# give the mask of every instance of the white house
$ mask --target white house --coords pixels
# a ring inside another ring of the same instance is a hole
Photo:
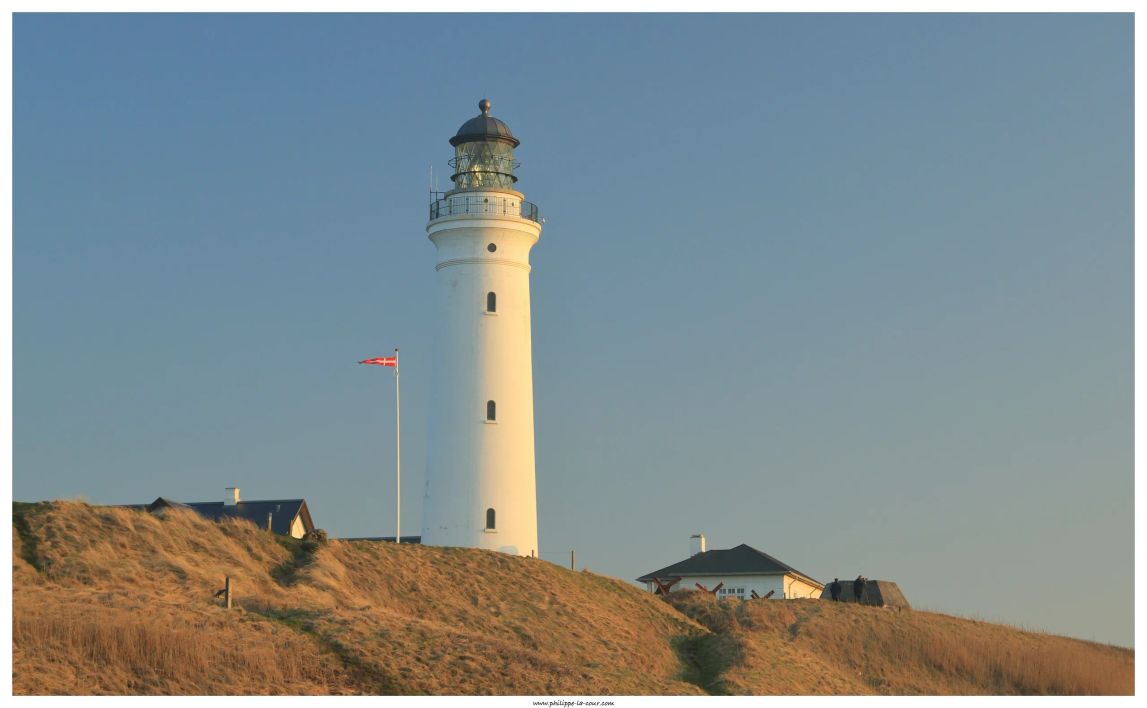
[[[648,590],[657,594],[676,591],[701,589],[715,594],[720,598],[754,599],[759,598],[785,599],[804,598],[819,598],[824,588],[823,584],[763,552],[744,544],[725,550],[706,550],[704,535],[693,536],[693,554],[687,559],[637,578],[638,582],[644,582]]]

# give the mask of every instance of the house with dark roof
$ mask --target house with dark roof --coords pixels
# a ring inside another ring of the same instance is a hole
[[[140,508],[152,512],[166,508],[182,508],[192,510],[208,519],[217,520],[226,517],[234,517],[247,519],[261,528],[278,534],[301,538],[315,529],[308,507],[304,499],[293,499],[242,501],[239,496],[239,488],[227,488],[228,494],[224,501],[183,503],[160,497],[151,503],[144,505],[128,505],[134,508]]]
[[[659,595],[681,590],[704,590],[722,598],[752,599],[761,598],[784,599],[819,597],[824,588],[824,584],[767,554],[746,544],[723,550],[707,550],[704,535],[698,534],[693,537],[692,554],[686,559],[639,577],[636,581],[644,583],[649,591]]]

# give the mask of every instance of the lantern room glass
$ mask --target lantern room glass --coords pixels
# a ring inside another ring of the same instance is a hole
[[[516,179],[513,174],[516,164],[513,158],[513,147],[507,143],[490,141],[478,141],[459,144],[455,147],[456,154],[451,164],[456,171],[452,178],[457,189],[484,188],[512,189]]]

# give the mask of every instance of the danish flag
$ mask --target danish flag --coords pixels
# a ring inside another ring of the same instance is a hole
[[[359,361],[358,363],[362,364],[397,367],[397,357],[378,357]]]

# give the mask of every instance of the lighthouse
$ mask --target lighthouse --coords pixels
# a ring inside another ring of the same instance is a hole
[[[538,554],[533,413],[529,253],[542,233],[538,210],[516,187],[514,150],[520,143],[504,122],[490,115],[491,101],[483,99],[479,104],[480,114],[464,123],[449,141],[454,150],[451,191],[432,194],[427,234],[436,247],[437,300],[427,462],[421,536],[425,545],[475,547],[528,556]]]

